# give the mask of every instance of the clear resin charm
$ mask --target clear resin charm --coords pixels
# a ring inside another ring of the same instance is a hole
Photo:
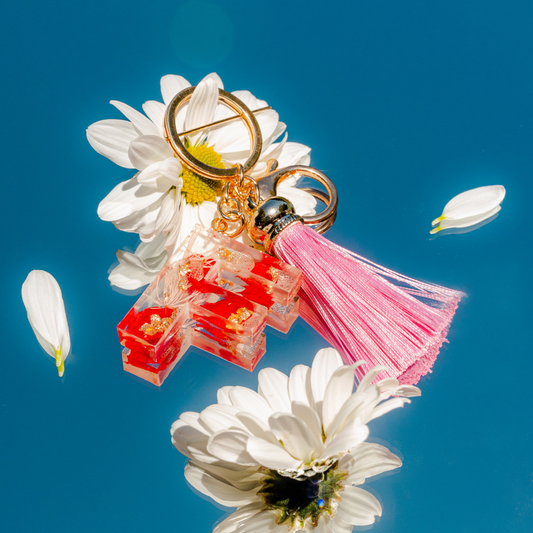
[[[246,245],[201,227],[197,226],[187,239],[184,259],[166,265],[117,327],[122,347],[124,369],[159,386],[191,345],[215,355],[249,370],[253,369],[266,350],[264,327],[268,325],[286,333],[298,315],[298,292],[301,281],[300,270]]]

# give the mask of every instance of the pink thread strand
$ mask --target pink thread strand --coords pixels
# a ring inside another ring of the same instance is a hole
[[[390,370],[380,372],[379,379],[392,376],[405,384],[416,384],[423,375],[429,373],[446,338],[451,321],[463,293],[440,286],[426,283],[409,278],[372,262],[327,240],[309,227],[296,223],[284,230],[274,241],[274,252],[280,259],[301,269],[304,275],[300,297],[300,316],[340,352],[347,365],[359,360],[368,362],[355,371],[359,381],[369,369],[378,364],[386,365]]]

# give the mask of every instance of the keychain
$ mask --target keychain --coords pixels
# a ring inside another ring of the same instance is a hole
[[[363,359],[367,363],[357,368],[356,375],[359,380],[375,365],[384,365],[379,378],[396,377],[401,383],[414,384],[430,370],[446,337],[453,315],[462,296],[461,292],[411,279],[372,262],[325,239],[321,234],[327,231],[336,219],[338,196],[334,184],[324,173],[312,167],[300,165],[279,168],[276,160],[269,160],[265,174],[254,179],[248,174],[257,162],[262,148],[261,130],[254,115],[243,102],[230,93],[219,88],[219,102],[233,111],[236,115],[184,132],[177,132],[176,115],[190,99],[196,87],[189,87],[176,95],[167,107],[164,121],[165,137],[180,163],[207,181],[219,180],[224,184],[218,206],[218,217],[212,221],[211,248],[198,255],[188,249],[185,261],[191,257],[206,259],[210,254],[214,265],[218,265],[210,275],[213,279],[219,277],[220,265],[211,255],[223,239],[234,239],[245,231],[251,240],[283,264],[291,265],[303,272],[299,294],[299,315],[341,353],[347,365]],[[216,168],[199,161],[189,152],[181,137],[193,133],[207,134],[208,129],[229,121],[241,119],[249,132],[251,143],[250,155],[244,163],[230,168]],[[322,212],[311,216],[300,217],[287,199],[275,195],[277,186],[289,177],[305,177],[317,181],[325,190],[310,188],[303,189],[327,206]],[[189,295],[189,302],[197,298],[200,276],[186,281],[189,288],[196,283],[195,296]],[[150,292],[162,280],[160,275],[144,293]],[[186,317],[198,328],[199,321],[189,313]],[[209,328],[208,321],[204,320],[200,329]],[[258,340],[252,335],[248,347]],[[243,318],[242,324],[251,319],[252,315]],[[272,289],[260,283],[265,291]],[[208,350],[230,360],[227,356]],[[237,353],[234,345],[232,357]]]

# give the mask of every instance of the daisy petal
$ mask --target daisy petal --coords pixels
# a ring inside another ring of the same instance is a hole
[[[229,397],[229,391],[230,391],[232,387],[230,386],[224,386],[217,391],[217,400],[218,404],[228,405],[232,405],[231,401]]]
[[[171,425],[171,436],[173,445],[184,455],[192,459],[192,457],[188,451],[187,446],[191,440],[201,436],[206,436],[203,432],[189,425],[184,420],[180,418]]]
[[[204,427],[212,434],[222,430],[231,429],[243,431],[245,429],[241,422],[234,416],[242,410],[231,405],[213,404],[209,406],[200,413],[199,422]]]
[[[313,398],[311,386],[311,368],[304,365],[296,365],[292,370],[289,377],[288,389],[291,402],[298,401],[296,402],[301,402],[309,406],[313,406]]]
[[[499,205],[504,200],[505,194],[505,188],[499,184],[492,186],[488,186],[471,189],[456,196],[447,203],[443,211],[444,217],[450,219],[459,219],[479,215],[490,211]]]
[[[307,157],[311,150],[311,148],[305,145],[299,143],[293,142],[287,142],[284,147],[284,149],[278,160],[280,168],[282,167],[300,164],[307,164],[301,161],[306,157]]]
[[[366,479],[397,468],[402,467],[402,460],[385,447],[375,443],[371,443],[363,442],[353,450],[351,454],[346,455],[339,461],[339,469],[346,471],[350,474],[345,482],[356,485],[364,483]]]
[[[354,370],[363,363],[359,362],[353,365],[339,367],[332,375],[327,385],[324,395],[322,410],[323,426],[327,436],[329,433],[329,427],[334,418],[342,406],[352,394],[354,383]]]
[[[388,367],[381,365],[376,365],[369,370],[362,379],[357,388],[358,392],[362,392],[366,390],[372,383],[379,373],[384,370],[388,370]]]
[[[251,413],[242,411],[236,415],[238,419],[244,426],[249,433],[255,437],[257,437],[269,442],[276,444],[279,442],[273,432],[269,428],[268,424]]]
[[[353,525],[347,523],[339,519],[336,514],[333,518],[328,521],[327,526],[327,531],[330,533],[351,533],[353,529]]]
[[[206,79],[210,79],[214,81],[219,89],[224,89],[224,85],[222,80],[218,74],[213,72],[204,77],[204,81]]]
[[[265,399],[257,393],[245,387],[235,386],[229,392],[229,396],[232,404],[244,411],[252,413],[260,419],[266,422],[273,413],[273,410]]]
[[[192,460],[189,464],[205,472],[213,477],[217,478],[232,485],[237,489],[245,491],[252,490],[260,486],[263,474],[259,472],[257,466],[251,467],[243,467],[239,470],[229,469],[226,467],[213,464],[205,464]],[[231,464],[222,462],[221,464]]]
[[[362,416],[363,412],[366,408],[372,409],[381,399],[380,389],[375,385],[370,387],[364,392],[357,391],[345,402],[336,415],[329,428],[328,439],[333,439],[337,433],[357,418],[366,421]]]
[[[371,524],[375,522],[375,516],[381,516],[382,512],[382,508],[380,503],[375,496],[364,490],[356,487],[349,486],[345,486],[345,490],[342,494],[342,501],[337,510],[337,514],[340,520],[353,525],[363,526]]]
[[[203,464],[220,464],[220,460],[212,455],[208,452],[207,447],[209,436],[205,435],[200,435],[200,436],[192,438],[188,441],[187,445],[187,449],[189,453],[192,457],[198,461]]]
[[[406,403],[410,403],[410,400],[406,398],[394,398],[382,403],[373,409],[370,416],[367,421],[370,421],[383,415],[397,408],[402,408]]]
[[[40,270],[33,270],[28,275],[22,286],[22,299],[27,312],[28,319],[39,343],[48,354],[55,358],[59,376],[63,376],[64,368],[64,361],[68,356],[71,348],[69,331],[61,289],[53,276],[47,272]]]
[[[450,219],[446,218],[441,221],[437,227],[433,228],[429,233],[434,234],[442,230],[452,228],[463,228],[467,227],[474,226],[490,218],[496,214],[501,210],[501,206],[496,206],[495,208],[488,212],[473,216],[459,219]]]
[[[505,188],[500,185],[495,185],[476,188],[464,192],[456,196],[446,204],[441,216],[432,222],[433,226],[439,224],[438,228],[432,229],[432,234],[447,227],[465,227],[476,224],[490,217],[499,211],[499,206],[505,197]]]
[[[89,126],[86,132],[88,141],[95,151],[122,167],[131,169],[135,168],[128,156],[128,151],[130,143],[140,135],[131,123],[123,120],[109,119],[97,122]]]
[[[357,420],[344,427],[331,441],[328,437],[326,441],[326,447],[321,457],[325,459],[332,456],[349,451],[353,449],[364,441],[368,437],[369,433],[368,427]]]
[[[168,105],[173,98],[180,92],[186,88],[190,87],[190,83],[186,79],[181,76],[177,75],[166,75],[161,78],[160,83],[162,96],[165,104]]]
[[[279,445],[273,444],[257,437],[249,437],[247,444],[247,451],[260,465],[273,469],[288,468],[288,469],[297,468],[301,465],[301,461],[295,459]]]
[[[185,119],[185,129],[188,130],[203,126],[213,121],[216,108],[218,104],[219,90],[217,83],[212,77],[206,77],[197,85],[191,97]],[[206,130],[202,130],[188,136],[190,143],[194,145],[206,136]]]
[[[167,142],[159,136],[153,135],[144,135],[131,142],[128,152],[128,157],[138,170],[143,170],[155,163],[158,163],[168,158],[172,158],[174,154]]]
[[[221,522],[214,528],[213,533],[233,533],[240,524],[260,512],[263,504],[261,501],[258,501],[239,508],[228,517]]]
[[[157,127],[158,135],[163,136],[164,130],[165,111],[166,109],[165,105],[160,102],[151,100],[144,103],[142,107],[144,112],[156,127]]]
[[[278,370],[271,368],[267,368],[260,371],[258,377],[259,384],[258,389],[259,394],[265,398],[274,412],[282,412],[291,413],[291,407],[288,390],[288,377]]]
[[[113,286],[126,290],[135,290],[149,284],[154,279],[156,275],[142,269],[134,269],[129,266],[122,263],[119,263],[109,274],[108,279]]]
[[[293,457],[298,458],[301,462],[306,463],[310,462],[314,455],[314,452],[322,447],[316,437],[306,423],[301,420],[297,417],[291,414],[276,413],[269,418],[269,426],[280,441],[284,443],[284,447]]]
[[[292,413],[306,424],[312,432],[316,438],[319,443],[321,440],[322,434],[322,430],[319,418],[315,410],[314,410],[307,405],[301,402],[297,402],[293,401],[291,404]]]
[[[120,111],[128,118],[140,135],[161,135],[156,125],[145,116],[128,105],[118,101],[111,101],[110,103]]]
[[[221,460],[238,464],[251,466],[259,464],[246,452],[246,446],[249,435],[240,431],[236,431],[222,430],[211,436],[208,442],[207,447],[208,452]]]
[[[235,507],[245,505],[253,502],[257,500],[257,489],[249,491],[242,491],[232,486],[212,477],[199,469],[187,464],[184,474],[187,480],[195,489],[208,496],[218,503],[230,507]]]
[[[315,357],[312,365],[311,376],[311,386],[316,409],[322,421],[322,403],[328,382],[336,369],[344,365],[339,353],[334,348],[326,348],[319,351]]]
[[[117,185],[100,203],[98,207],[98,215],[102,220],[109,221],[117,221],[143,209],[160,200],[165,192],[158,191],[145,187],[139,183],[136,177]]]
[[[238,533],[279,533],[286,532],[288,528],[286,525],[280,526],[277,525],[275,520],[276,516],[274,513],[268,511],[266,512],[261,512],[256,514],[247,520],[241,523],[235,531]]]
[[[122,231],[129,232],[141,233],[143,228],[154,224],[157,218],[162,200],[164,199],[164,195],[162,195],[159,200],[140,210],[134,211],[128,216],[112,221],[116,228]],[[141,240],[145,241],[141,235]]]

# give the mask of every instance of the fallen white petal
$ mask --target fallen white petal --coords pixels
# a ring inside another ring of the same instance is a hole
[[[433,229],[430,233],[435,233],[443,229],[454,227],[467,227],[478,223],[492,216],[499,211],[499,205],[504,200],[505,194],[505,188],[500,185],[495,185],[476,188],[464,192],[456,196],[446,204],[441,216],[432,222],[433,227],[438,224],[438,227]]]
[[[55,359],[60,378],[64,371],[64,361],[70,353],[70,336],[61,289],[53,276],[47,272],[40,270],[33,270],[28,275],[22,286],[22,299],[27,312],[28,319],[39,343],[48,354]]]
[[[439,225],[431,230],[430,233],[433,234],[445,229],[456,228],[462,228],[467,227],[474,226],[490,218],[496,214],[501,210],[501,206],[497,206],[492,210],[482,214],[464,218],[458,219],[443,219],[439,224]]]

